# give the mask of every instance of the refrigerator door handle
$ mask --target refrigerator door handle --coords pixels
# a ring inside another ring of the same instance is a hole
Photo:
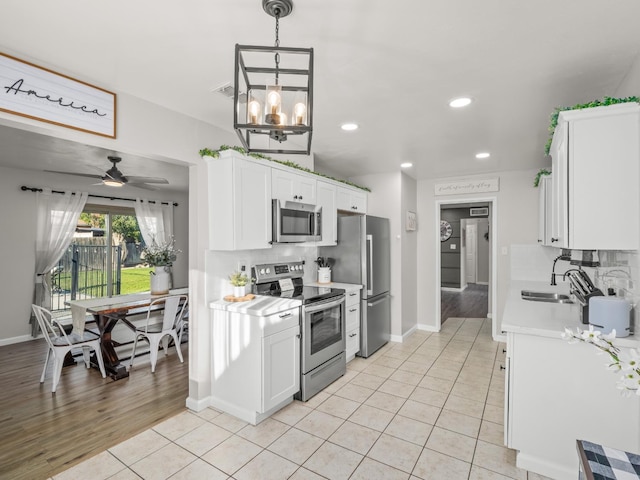
[[[387,296],[385,294],[385,297],[377,300],[374,302],[368,302],[367,305],[368,307],[372,307],[378,304],[387,300]]]
[[[367,294],[372,296],[373,292],[373,235],[366,235],[366,241],[368,244],[368,248],[366,249],[367,261],[367,276],[366,280],[367,284]]]

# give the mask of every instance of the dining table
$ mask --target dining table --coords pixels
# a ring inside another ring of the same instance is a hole
[[[85,328],[87,314],[93,315],[99,331],[101,348],[106,373],[115,381],[129,376],[126,366],[121,362],[115,347],[120,345],[112,339],[112,332],[117,323],[121,321],[135,332],[136,326],[131,322],[131,317],[146,313],[150,304],[155,300],[172,295],[188,295],[188,287],[172,289],[165,295],[153,295],[149,292],[76,300],[65,302],[71,307],[73,327],[73,332],[81,335]],[[163,303],[159,302],[153,306],[159,310],[163,309]]]

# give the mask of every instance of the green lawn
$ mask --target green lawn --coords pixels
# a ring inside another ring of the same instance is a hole
[[[121,269],[121,289],[120,294],[125,294],[141,292],[150,290],[150,275],[151,267],[132,267]],[[96,290],[92,292],[84,287],[98,285],[102,285],[106,283],[106,271],[92,271],[90,272],[80,272],[78,281],[80,292],[84,291],[93,296],[101,296]],[[59,282],[54,282],[54,285],[58,285],[63,290],[71,291],[71,274],[66,272],[60,276]],[[103,294],[101,295],[106,295],[106,286]]]

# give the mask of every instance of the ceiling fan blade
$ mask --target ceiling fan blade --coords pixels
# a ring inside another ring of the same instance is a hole
[[[165,178],[153,177],[131,176],[126,176],[130,184],[131,182],[138,183],[146,183],[165,184],[169,184],[168,180],[164,179]]]
[[[133,187],[147,190],[156,191],[157,189],[151,186],[144,183],[127,183],[124,185]]]
[[[45,170],[45,172],[61,174],[78,176],[101,179],[103,175],[89,174],[77,173],[69,172],[55,171]]]

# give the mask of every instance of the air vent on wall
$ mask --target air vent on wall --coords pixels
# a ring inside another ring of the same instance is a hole
[[[228,82],[220,86],[212,88],[211,91],[215,93],[218,93],[228,98],[234,98],[234,87]],[[247,99],[246,93],[242,93],[239,95],[240,103],[245,104]]]
[[[488,207],[483,207],[481,208],[470,208],[470,215],[471,217],[478,216],[488,216],[489,210],[488,212]]]

